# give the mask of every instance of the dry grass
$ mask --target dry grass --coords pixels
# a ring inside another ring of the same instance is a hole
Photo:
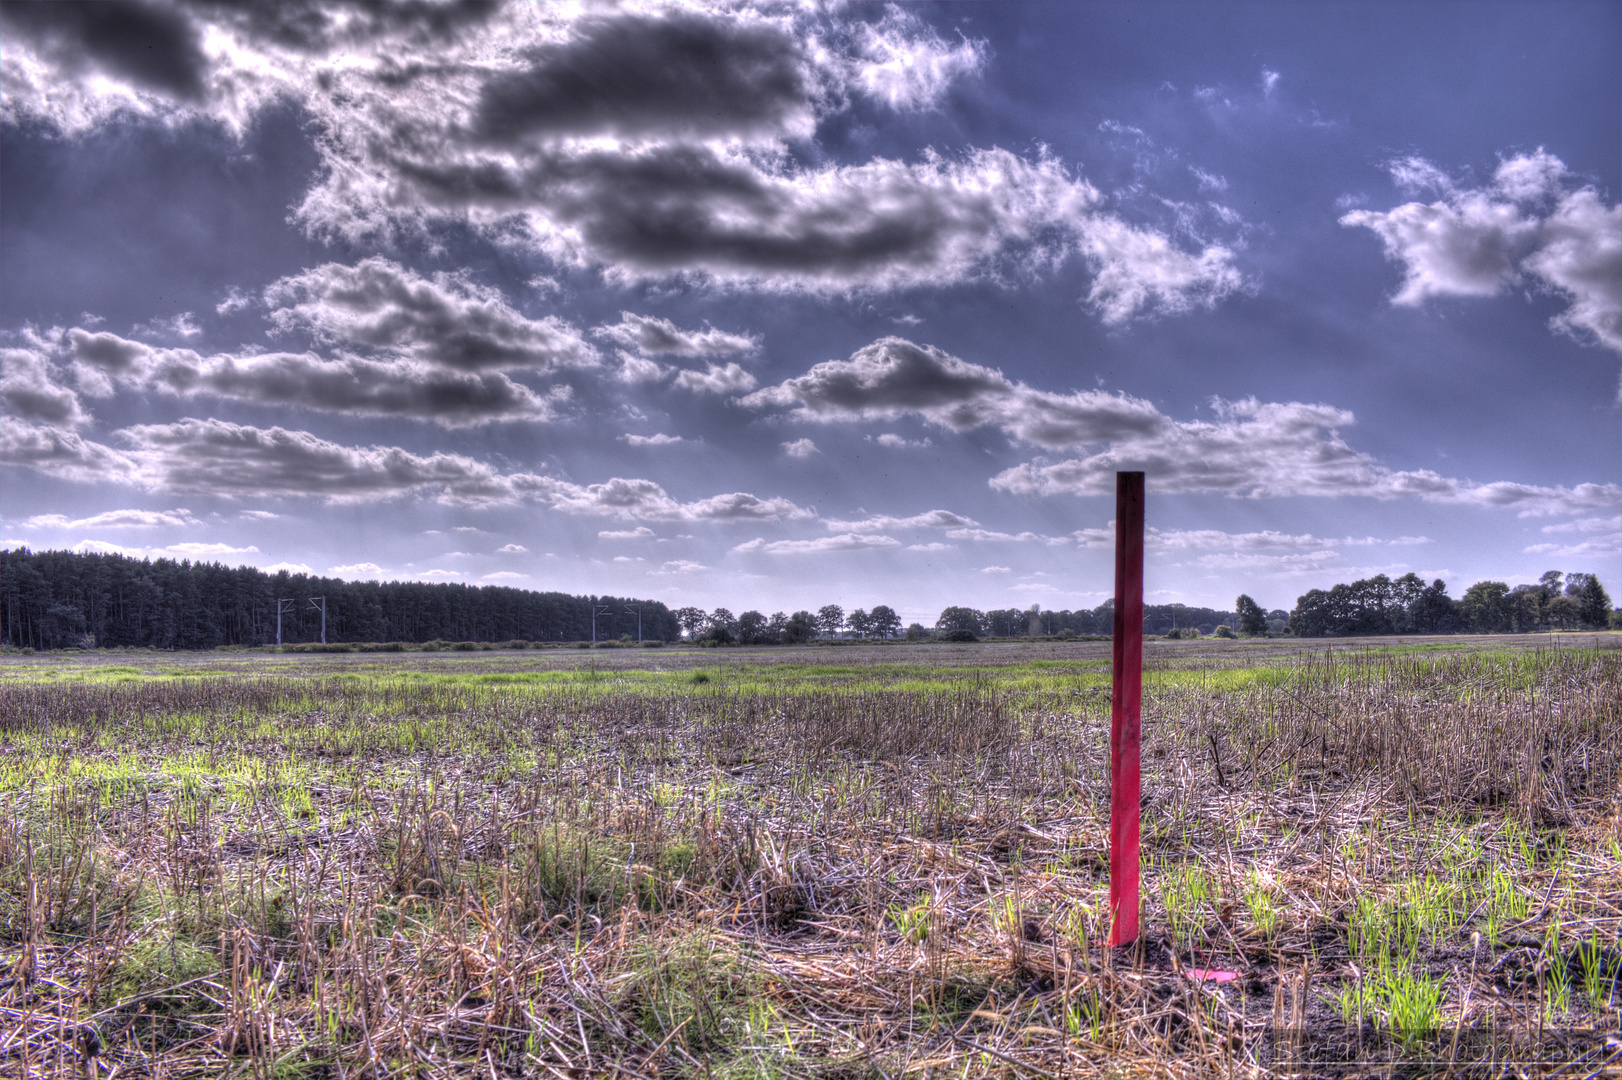
[[[1091,658],[1095,646],[1055,646],[976,665],[974,649],[859,654],[754,679],[747,661],[702,667],[666,653],[561,680],[522,681],[532,657],[420,679],[418,656],[355,667],[342,658],[165,676],[51,660],[8,666],[0,687],[0,1067],[8,1076],[835,1077],[1055,1076],[1598,1075],[1622,1062],[1622,987],[1622,650],[1165,650],[1151,666],[1145,703],[1145,939],[1124,954],[1104,950],[1107,671],[1026,660]],[[1231,982],[1190,977],[1199,968],[1235,973]]]

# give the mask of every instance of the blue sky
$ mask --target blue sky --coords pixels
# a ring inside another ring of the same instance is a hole
[[[1151,599],[1228,607],[1239,591],[1286,609],[1302,591],[1376,573],[1530,582],[1547,569],[1593,572],[1621,595],[1622,9],[1614,4],[1005,4],[925,6],[267,6],[243,10],[203,3],[0,7],[0,335],[4,543],[216,559],[360,577],[492,582],[765,611],[884,603],[927,623],[946,605],[1093,607],[1109,594],[1112,471],[1148,471]]]

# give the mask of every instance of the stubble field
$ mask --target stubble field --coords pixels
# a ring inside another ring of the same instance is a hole
[[[316,656],[255,654],[50,656],[0,659],[0,1074],[23,1077],[751,1077],[1604,1075],[1622,1073],[1622,641],[1590,636],[1506,641],[1150,643],[1144,704],[1144,939],[1131,951],[1106,951],[1108,643]]]

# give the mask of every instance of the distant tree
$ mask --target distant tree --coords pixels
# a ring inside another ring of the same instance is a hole
[[[770,617],[762,643],[779,644],[783,642],[787,633],[789,617],[786,612],[776,612]]]
[[[908,625],[904,634],[906,640],[911,641],[919,641],[926,640],[931,636],[929,630],[925,628],[922,624],[915,622]]]
[[[1459,603],[1460,614],[1468,629],[1477,633],[1501,632],[1510,628],[1508,605],[1509,586],[1503,582],[1483,581],[1470,586]]]
[[[712,630],[718,627],[726,629],[730,634],[736,636],[737,630],[737,620],[728,609],[718,607],[706,617],[706,627]]]
[[[789,644],[799,644],[810,640],[816,633],[818,626],[817,617],[807,611],[801,610],[794,613],[788,619],[782,633],[782,640]]]
[[[1611,609],[1611,599],[1595,574],[1567,574],[1566,595],[1577,601],[1580,620],[1585,628],[1602,629],[1607,626]],[[1572,582],[1577,578],[1583,579],[1577,583]]]
[[[1545,614],[1549,625],[1559,629],[1571,629],[1582,624],[1581,606],[1576,598],[1562,595],[1551,598],[1545,608]]]
[[[707,625],[707,616],[701,609],[691,606],[686,606],[678,609],[673,613],[680,627],[686,632],[689,637],[694,637]]]
[[[958,606],[952,606],[942,611],[935,625],[936,630],[943,633],[958,631],[965,631],[977,637],[985,631],[985,617],[983,613],[973,608]]]
[[[875,636],[887,639],[895,636],[900,632],[902,624],[900,618],[894,610],[885,605],[879,605],[874,607],[869,614],[871,631]]]
[[[822,607],[818,610],[816,617],[816,628],[823,634],[829,636],[836,636],[845,626],[845,613],[839,605],[830,604]]]
[[[852,633],[859,638],[864,638],[873,631],[870,617],[867,611],[859,608],[852,611],[847,617],[845,624]]]
[[[1424,589],[1410,610],[1410,620],[1413,630],[1418,633],[1442,633],[1454,631],[1459,626],[1455,602],[1448,596],[1446,583],[1439,577]]]
[[[1236,601],[1236,611],[1238,622],[1238,629],[1241,634],[1256,636],[1265,635],[1267,631],[1267,619],[1265,610],[1253,599],[1246,594],[1241,594]]]
[[[768,620],[761,612],[750,610],[740,615],[737,620],[737,635],[740,643],[747,645],[765,643],[768,639]]]

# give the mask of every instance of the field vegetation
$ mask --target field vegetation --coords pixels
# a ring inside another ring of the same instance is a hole
[[[753,1077],[1602,1075],[1622,1062],[1622,650],[1611,637],[1322,647],[1300,642],[1152,642],[1144,703],[1144,939],[1128,951],[1106,950],[1109,645],[1084,643],[753,650],[297,655],[115,653],[0,659],[0,1074],[23,1077]]]

